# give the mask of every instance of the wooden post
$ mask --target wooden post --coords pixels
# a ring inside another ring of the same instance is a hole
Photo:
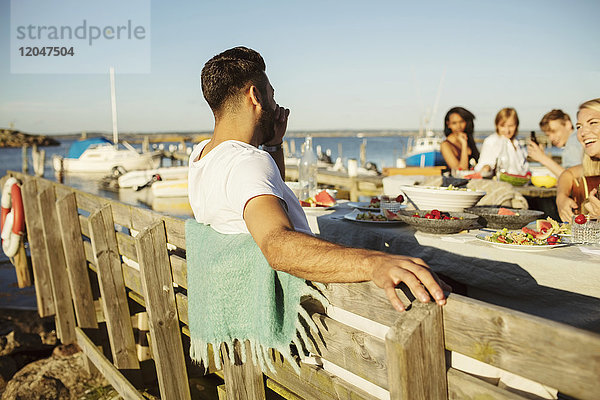
[[[98,328],[97,324],[90,282],[83,244],[75,193],[70,193],[65,196],[56,202],[56,208],[66,262],[72,297],[78,324],[82,328]]]
[[[15,255],[13,260],[16,272],[17,278],[17,283],[19,288],[24,288],[32,285],[33,281],[30,267],[25,249],[24,243],[25,242],[21,241],[18,251]]]
[[[110,205],[106,205],[89,216],[88,220],[90,236],[93,250],[95,263],[97,267],[101,298],[114,364],[119,369],[139,370],[139,363],[137,358],[133,330],[129,313],[128,302],[116,239],[113,219]]]
[[[165,229],[163,221],[157,221],[138,234],[135,239],[143,292],[148,316],[152,350],[155,362],[161,395],[161,399],[179,399],[183,400],[191,398],[177,310],[173,288],[173,281],[167,246]]]
[[[233,349],[227,349],[223,343],[221,346],[224,378],[226,389],[226,396],[227,400],[265,400],[265,392],[263,375],[259,367],[255,366],[250,355],[249,346],[247,341],[243,350],[240,342],[236,341]],[[246,363],[241,364],[241,351],[247,351]],[[234,351],[234,364],[231,364],[227,351]]]
[[[28,171],[28,162],[27,149],[28,145],[26,144],[25,143],[22,147],[22,172],[26,174]]]
[[[29,243],[37,303],[38,312],[41,318],[54,315],[55,311],[48,261],[46,254],[46,244],[42,227],[42,217],[37,199],[37,185],[35,180],[29,178],[24,180],[21,188],[24,208],[27,231],[27,238]]]
[[[67,344],[75,342],[75,317],[73,309],[65,259],[63,248],[61,235],[58,228],[58,217],[56,212],[54,187],[50,186],[38,195],[38,200],[40,212],[43,216],[42,223],[42,227],[46,244],[46,255],[50,269],[51,286],[56,308],[57,332],[63,344]]]
[[[442,315],[441,307],[433,303],[422,303],[415,301],[410,309],[401,314],[396,323],[391,327],[386,336],[386,347],[390,395],[390,399],[415,400],[447,400],[447,384]]]

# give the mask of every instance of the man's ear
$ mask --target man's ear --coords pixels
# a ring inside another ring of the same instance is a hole
[[[262,107],[262,105],[261,100],[262,100],[260,92],[256,86],[252,85],[251,85],[249,89],[250,100],[254,106],[258,106]]]

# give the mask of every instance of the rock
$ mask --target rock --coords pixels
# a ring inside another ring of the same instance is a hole
[[[3,391],[7,383],[13,376],[18,370],[16,361],[12,357],[4,356],[0,358],[0,393]]]
[[[26,366],[15,374],[11,381],[9,381],[2,396],[2,400],[12,400],[29,399],[33,400],[58,399],[80,399],[91,387],[103,387],[108,386],[108,382],[101,376],[91,377],[85,369],[83,352],[77,353],[65,356],[56,354],[46,359],[39,360]],[[69,347],[69,350],[63,349],[65,353],[73,351],[74,347]]]

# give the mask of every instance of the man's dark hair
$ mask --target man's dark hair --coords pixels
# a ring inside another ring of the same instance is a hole
[[[225,51],[213,57],[204,65],[201,75],[201,84],[204,97],[215,114],[220,113],[230,100],[239,95],[241,90],[249,84],[256,86],[264,97],[266,97],[266,87],[267,81],[265,73],[266,68],[265,63],[261,55],[257,52],[251,49],[240,46]]]
[[[462,107],[454,107],[449,110],[446,115],[444,121],[444,133],[447,138],[452,132],[448,125],[449,119],[451,114],[456,114],[460,115],[462,119],[466,122],[465,133],[467,134],[467,138],[468,146],[471,150],[471,157],[477,161],[479,157],[479,152],[476,146],[475,141],[473,136],[474,130],[474,121],[475,117],[473,113],[466,109]]]

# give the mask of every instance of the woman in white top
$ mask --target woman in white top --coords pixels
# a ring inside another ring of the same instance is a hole
[[[519,121],[517,113],[513,108],[503,108],[496,116],[495,120],[496,132],[485,139],[482,147],[480,157],[474,171],[482,172],[484,175],[493,171],[502,171],[511,174],[516,174],[521,175],[526,173],[529,168],[527,161],[527,154],[526,150],[520,147],[516,138],[518,130]]]

